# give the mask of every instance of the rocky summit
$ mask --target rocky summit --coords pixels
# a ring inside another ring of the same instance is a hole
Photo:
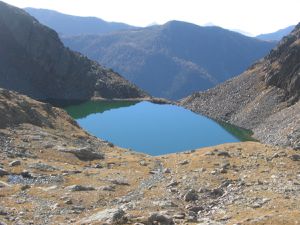
[[[55,31],[41,24],[35,19],[23,10],[14,7],[1,2],[0,4],[0,87],[17,91],[37,99],[50,100],[48,99],[63,100],[86,100],[93,97],[106,98],[140,98],[148,95],[113,71],[105,68],[83,56],[70,50],[63,45]]]
[[[201,113],[215,119],[228,122],[252,130],[255,138],[265,143],[282,146],[289,146],[299,150],[300,146],[300,104],[299,100],[300,96],[300,24],[298,24],[290,35],[286,36],[270,54],[252,66],[245,72],[239,76],[211,89],[204,92],[195,93],[181,101],[182,105],[196,112]]]
[[[295,150],[265,145],[253,142],[227,144],[169,155],[154,157],[119,148],[86,133],[62,110],[7,90],[0,89],[0,109],[1,114],[0,139],[0,224],[133,224],[137,225],[210,224],[294,224],[300,223],[300,181],[300,154]]]

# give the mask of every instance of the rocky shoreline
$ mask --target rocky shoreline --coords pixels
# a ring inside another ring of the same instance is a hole
[[[231,123],[240,127],[252,130],[254,133],[254,137],[264,143],[297,149],[300,149],[300,103],[299,99],[300,93],[300,71],[299,67],[300,47],[300,23],[291,34],[283,39],[275,49],[271,51],[269,55],[252,66],[246,71],[239,76],[227,81],[222,84],[215,87],[204,92],[198,92],[181,100],[179,104],[197,113],[203,114],[214,119]]]

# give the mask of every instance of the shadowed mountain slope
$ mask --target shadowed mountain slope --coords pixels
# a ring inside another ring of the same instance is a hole
[[[155,26],[134,30],[129,30],[98,36],[81,36],[62,38],[63,42],[72,49],[82,53],[106,66],[110,67],[124,75],[128,79],[154,96],[163,97],[173,99],[178,99],[188,95],[195,91],[204,90],[214,86],[242,72],[255,61],[268,53],[270,49],[274,47],[274,43],[261,41],[254,38],[247,37],[240,34],[217,27],[202,27],[188,23],[176,21],[172,21],[160,26]]]
[[[65,47],[60,40],[56,32],[41,24],[23,10],[16,8],[0,1],[0,87],[11,89],[38,99],[86,100],[93,97],[112,98],[133,98],[146,96],[145,93],[111,70],[106,69],[95,62],[90,60],[86,57],[72,51]]]

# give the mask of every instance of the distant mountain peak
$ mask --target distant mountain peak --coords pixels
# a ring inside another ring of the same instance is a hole
[[[265,34],[261,34],[257,36],[256,37],[256,38],[267,41],[277,41],[281,40],[284,36],[288,35],[295,27],[295,25],[290,25],[292,26],[289,26],[285,28],[278,30],[274,32]]]
[[[61,35],[65,36],[88,35],[97,35],[124,30],[133,29],[138,28],[127,24],[115,22],[108,22],[102,19],[95,17],[89,17],[75,16],[62,13],[52,10],[46,9],[28,8],[23,9],[42,23],[57,31]]]
[[[126,78],[156,97],[162,97],[172,99],[178,99],[188,95],[195,91],[208,89],[225,80],[242,72],[256,60],[265,55],[275,44],[244,36],[240,34],[218,27],[205,27],[190,23],[174,20],[161,25],[143,28],[136,30],[125,31],[99,36],[81,36],[77,37],[63,38],[64,43],[72,49],[83,53],[106,66],[111,67],[125,76]]]

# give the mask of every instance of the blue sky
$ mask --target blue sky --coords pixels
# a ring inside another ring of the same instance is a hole
[[[141,26],[146,26],[153,23],[162,24],[170,20],[180,20],[202,25],[209,23],[215,24],[230,29],[239,29],[250,33],[254,35],[271,32],[300,22],[300,0],[204,0],[112,0],[4,0],[4,2],[20,7],[30,7],[51,9],[68,14],[83,16],[95,16],[110,21],[124,22],[132,25]]]

